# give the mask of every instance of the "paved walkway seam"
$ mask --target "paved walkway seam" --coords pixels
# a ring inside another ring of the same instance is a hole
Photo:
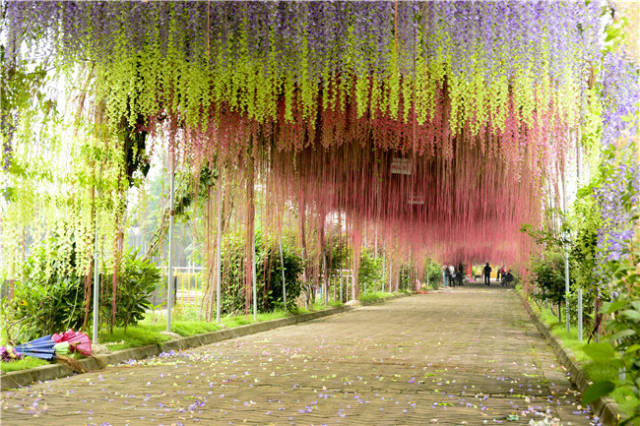
[[[524,307],[538,330],[545,338],[562,364],[567,368],[570,374],[570,380],[582,394],[591,383],[587,375],[575,359],[551,332],[549,326],[541,320],[537,314],[531,307],[526,297],[521,292],[517,292],[521,299]],[[622,415],[615,401],[609,397],[603,397],[590,404],[593,411],[599,418],[602,423],[606,425],[616,425],[620,423]]]

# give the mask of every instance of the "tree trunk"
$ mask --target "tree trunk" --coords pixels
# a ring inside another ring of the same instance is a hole
[[[301,237],[302,255],[302,263],[303,285],[305,289],[306,297],[306,305],[308,307],[311,295],[311,290],[308,284],[307,265],[306,252],[307,254],[306,245],[306,235],[305,231],[306,217],[306,201],[303,194],[300,204],[299,221],[300,233]]]
[[[251,147],[248,156],[247,166],[246,193],[246,223],[245,246],[245,275],[244,279],[245,289],[245,315],[249,314],[252,298],[253,268],[253,255],[254,221],[255,217],[254,194],[254,159]]]
[[[352,274],[353,278],[352,283],[352,300],[360,300],[359,273],[360,264],[361,244],[361,232],[362,228],[360,223],[356,223],[352,235],[353,258],[352,259]]]
[[[325,215],[323,211],[319,215],[319,221],[318,225],[319,229],[320,257],[320,261],[318,267],[318,279],[322,293],[322,303],[325,304],[327,303],[327,297],[326,293],[327,287],[327,271],[326,252],[325,229]]]
[[[360,296],[359,279],[358,274],[359,276],[359,271],[360,261],[359,256],[354,256],[353,263],[353,275],[352,296],[353,300],[359,300]]]
[[[89,270],[85,278],[84,288],[84,292],[86,304],[83,322],[81,329],[85,330],[91,308],[92,293],[91,288],[92,288],[91,284],[94,260],[91,260]],[[92,202],[91,213],[91,223],[95,224],[95,217],[96,213],[95,204],[95,183],[91,189],[91,198]],[[95,240],[96,236],[94,232],[94,247],[95,245]],[[94,179],[95,177],[95,167],[94,169]]]
[[[207,284],[204,292],[203,309],[205,312],[205,318],[207,322],[212,320],[214,304],[215,284],[215,254],[216,246],[213,240],[214,232],[214,223],[213,219],[214,215],[213,187],[209,187],[208,192],[207,207],[205,211],[206,229],[205,245],[206,249],[206,257],[207,261],[206,266],[206,274]]]

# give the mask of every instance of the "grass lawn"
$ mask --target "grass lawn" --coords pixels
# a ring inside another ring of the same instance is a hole
[[[549,326],[552,334],[558,338],[562,343],[564,347],[570,350],[570,352],[581,365],[590,360],[582,349],[582,348],[586,343],[586,338],[582,342],[578,340],[578,333],[577,326],[572,325],[569,332],[566,331],[566,322],[559,322],[556,316],[551,313],[549,309],[543,306],[539,306],[536,302],[531,301],[530,304],[541,320]]]
[[[616,383],[620,381],[617,369],[613,368],[605,368],[601,365],[595,366],[591,364],[590,359],[582,349],[587,342],[585,338],[582,342],[578,340],[577,326],[572,326],[569,332],[567,332],[565,322],[559,322],[556,316],[551,313],[549,309],[543,306],[539,305],[536,301],[530,300],[530,307],[537,313],[541,320],[549,326],[552,333],[576,360],[591,380],[596,381],[608,380]],[[621,411],[629,416],[632,412],[634,406],[638,404],[633,393],[630,389],[617,388],[610,395],[616,402]]]
[[[249,316],[241,315],[228,316],[221,318],[221,321],[224,326],[228,328],[251,324],[257,322],[261,322],[283,318],[287,317],[292,315],[292,314],[282,310],[276,310],[276,311],[264,313],[257,313],[257,320],[254,321],[253,316],[250,312]]]
[[[330,301],[329,300],[328,305],[325,305],[321,302],[315,302],[309,305],[307,309],[303,308],[298,308],[295,314],[300,314],[321,311],[333,307],[338,307],[343,305],[343,303],[338,301],[334,302]]]
[[[360,294],[360,301],[364,303],[377,301],[385,299],[393,296],[400,293],[391,293],[379,291],[370,291]]]
[[[103,329],[99,334],[99,340],[101,344],[105,344],[109,350],[113,351],[159,343],[170,340],[171,338],[160,333],[167,328],[162,324],[146,324],[142,322],[137,325],[128,327],[126,331],[121,327],[115,327],[113,333],[109,333],[109,329]]]
[[[230,328],[287,317],[293,315],[302,314],[326,309],[328,307],[320,303],[314,303],[307,309],[299,309],[295,312],[289,312],[282,310],[258,314],[255,321],[252,315],[228,315],[222,318],[220,324],[200,320],[200,309],[186,306],[175,306],[172,324],[172,332],[184,337],[215,331],[225,328]],[[102,329],[99,334],[99,340],[101,344],[105,344],[109,350],[114,351],[160,343],[173,339],[169,336],[162,334],[166,327],[166,314],[158,312],[149,312],[145,319],[134,326],[130,326],[125,330],[121,327],[115,327],[111,334],[108,328]],[[17,361],[0,363],[1,371],[6,372],[22,370],[49,364],[49,362],[31,357],[27,357]],[[341,302],[330,302],[329,307],[342,306]]]
[[[0,367],[2,372],[6,373],[21,370],[28,369],[50,364],[49,362],[38,358],[28,357],[24,357],[23,359],[7,362],[0,362]]]
[[[166,329],[166,317],[165,313],[151,312],[146,318],[135,326],[128,327],[126,331],[120,327],[114,328],[114,333],[109,333],[107,328],[100,332],[100,342],[104,344],[112,351],[160,343],[170,340],[172,338],[160,333]],[[221,325],[213,322],[200,321],[196,319],[199,315],[199,311],[190,307],[178,306],[175,310],[174,321],[172,321],[172,331],[184,337],[215,331],[225,328],[230,328],[287,317],[294,314],[280,310],[258,314],[255,322],[252,315],[227,315],[221,319]],[[326,307],[319,304],[318,309]],[[296,313],[305,313],[308,311],[300,311]]]

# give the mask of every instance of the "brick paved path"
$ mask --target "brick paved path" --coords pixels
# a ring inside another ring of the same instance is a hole
[[[557,417],[564,424],[590,424],[588,413],[581,411],[566,376],[549,347],[530,323],[515,293],[506,290],[458,288],[450,291],[404,298],[311,322],[236,339],[132,365],[123,365],[2,394],[2,425],[159,424],[306,424],[528,424],[532,419],[543,420],[544,416]]]

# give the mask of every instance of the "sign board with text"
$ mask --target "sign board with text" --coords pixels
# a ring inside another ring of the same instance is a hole
[[[408,204],[413,205],[424,205],[425,201],[424,195],[421,193],[415,193],[417,194],[410,195],[408,200]]]
[[[413,172],[413,164],[412,159],[408,158],[404,158],[394,157],[391,163],[391,174],[411,175]]]

